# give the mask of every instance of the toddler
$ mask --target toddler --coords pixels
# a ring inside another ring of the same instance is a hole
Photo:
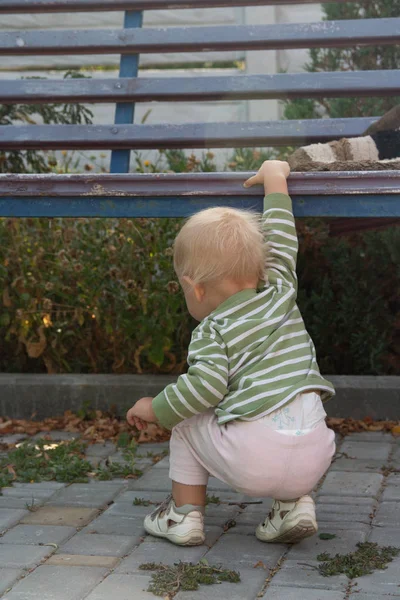
[[[172,431],[170,446],[170,477],[172,481],[172,496],[145,518],[144,527],[149,534],[167,539],[178,545],[195,545],[204,543],[204,516],[207,484],[210,473],[236,490],[250,496],[275,498],[272,511],[256,530],[257,539],[266,542],[294,543],[317,532],[314,502],[309,494],[328,468],[335,450],[334,433],[327,428],[322,402],[335,394],[332,384],[320,375],[316,359],[315,349],[296,304],[297,288],[296,263],[298,244],[287,180],[290,169],[286,162],[266,161],[255,176],[251,177],[243,186],[263,184],[265,188],[264,211],[262,222],[254,213],[221,207],[204,210],[188,220],[177,237],[174,248],[174,266],[184,292],[189,313],[200,323],[193,333],[188,354],[188,372],[154,398],[142,398],[127,413],[128,422],[142,430],[148,422],[157,422]]]

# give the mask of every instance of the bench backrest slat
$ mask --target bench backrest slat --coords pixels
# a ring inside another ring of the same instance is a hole
[[[212,27],[179,27],[159,29],[154,28],[117,30],[113,29],[97,30],[22,31],[0,32],[0,55],[19,55],[88,54],[139,53],[244,50],[287,49],[323,47],[344,47],[376,44],[383,45],[400,43],[400,18],[330,21],[306,24],[218,26]]]
[[[302,73],[290,74],[262,75],[202,76],[159,78],[146,77],[119,79],[68,79],[63,81],[53,80],[26,79],[22,80],[3,80],[0,89],[0,103],[6,104],[21,103],[88,102],[96,103],[161,101],[165,102],[267,99],[280,99],[334,97],[390,96],[400,94],[400,70],[395,70],[379,71]]]
[[[0,147],[6,150],[18,149],[51,149],[55,150],[76,149],[134,149],[207,148],[259,146],[275,146],[298,145],[317,142],[323,142],[347,136],[352,137],[361,135],[376,119],[370,117],[362,118],[309,120],[233,123],[201,123],[177,125],[98,125],[89,127],[81,125],[68,125],[4,126],[0,127]]]
[[[0,0],[0,13],[50,13],[75,11],[73,12],[126,11],[133,11],[169,9],[186,9],[243,6],[263,6],[285,4],[308,4],[315,3],[315,0]],[[339,3],[348,3],[352,0],[335,0]],[[320,0],[320,2],[326,3],[332,0]]]

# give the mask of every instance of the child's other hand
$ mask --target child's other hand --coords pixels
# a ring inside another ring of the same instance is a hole
[[[286,180],[290,173],[290,167],[288,163],[284,161],[274,160],[270,160],[264,162],[261,166],[258,172],[253,176],[248,179],[243,185],[247,188],[258,184],[263,185],[261,184],[267,185],[269,181],[273,180],[282,179]]]
[[[128,412],[126,417],[129,424],[136,427],[139,431],[147,428],[147,422],[154,422],[157,420],[154,412],[152,406],[152,402],[153,398],[146,397],[139,400]]]

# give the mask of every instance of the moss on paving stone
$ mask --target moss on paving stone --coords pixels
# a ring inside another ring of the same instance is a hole
[[[240,582],[240,575],[238,572],[222,568],[221,566],[213,566],[209,565],[206,559],[202,559],[196,564],[180,562],[171,566],[154,563],[146,563],[139,566],[140,570],[154,571],[151,576],[151,582],[147,590],[157,596],[161,596],[165,598],[172,599],[180,590],[185,591],[193,591],[198,589],[200,585],[210,585],[225,582],[237,583]]]
[[[119,477],[132,477],[139,476],[142,472],[134,469],[134,450],[130,448],[124,450],[123,455],[124,463],[107,461],[101,466],[94,470],[90,462],[86,460],[85,455],[86,444],[78,440],[55,442],[44,439],[24,441],[0,458],[0,488],[11,486],[15,481],[29,483],[53,480],[64,483],[86,483],[90,476],[104,481]]]
[[[322,562],[318,567],[320,574],[326,577],[332,576],[340,574],[344,574],[351,579],[370,574],[376,570],[382,570],[387,568],[388,563],[392,562],[393,558],[400,554],[400,548],[390,547],[380,547],[377,543],[366,542],[362,543],[357,543],[357,551],[344,555],[337,554],[332,557],[327,553],[323,553],[317,556],[317,560]]]

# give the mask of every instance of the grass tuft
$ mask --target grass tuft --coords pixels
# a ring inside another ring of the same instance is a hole
[[[377,543],[366,542],[357,544],[357,551],[344,555],[337,554],[333,557],[326,553],[319,554],[316,560],[321,561],[318,569],[321,574],[326,577],[332,576],[340,574],[344,574],[351,579],[370,574],[376,570],[384,570],[393,559],[400,554],[400,548],[390,547],[379,547]]]
[[[151,578],[152,579],[147,591],[151,592],[155,595],[165,598],[171,599],[180,591],[194,591],[198,589],[200,585],[210,585],[225,582],[238,583],[240,580],[240,573],[226,569],[219,566],[213,566],[209,565],[206,559],[202,559],[198,564],[186,563],[182,562],[176,563],[172,566],[154,563],[148,563],[140,565],[140,569],[149,571],[153,571]]]

